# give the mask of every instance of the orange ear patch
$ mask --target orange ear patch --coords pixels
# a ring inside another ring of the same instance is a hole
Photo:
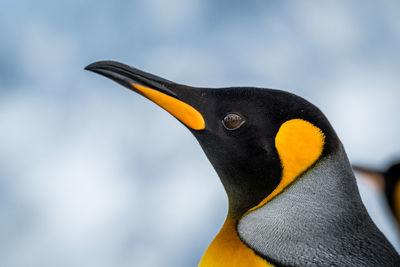
[[[394,200],[393,198],[394,204],[395,216],[400,227],[400,181],[398,181],[395,186],[394,193]]]
[[[282,178],[278,186],[262,201],[256,206],[250,209],[245,215],[254,210],[262,206],[278,194],[291,183],[300,175],[316,162],[322,153],[325,142],[325,136],[320,129],[309,122],[301,119],[292,119],[282,124],[275,138],[275,145],[281,161],[282,169]]]

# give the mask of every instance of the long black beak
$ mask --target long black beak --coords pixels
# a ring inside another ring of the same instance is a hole
[[[188,103],[184,102],[185,97],[180,97],[180,95],[187,96],[187,91],[189,90],[182,91],[185,87],[149,73],[144,72],[133,67],[114,61],[101,61],[90,64],[84,70],[89,70],[109,78],[133,91],[139,93],[155,103],[167,111],[183,123],[188,127],[194,130],[201,130],[205,129],[205,122],[202,114]]]
[[[175,97],[177,95],[166,87],[167,84],[171,85],[175,83],[149,73],[147,73],[133,67],[118,62],[112,61],[100,61],[91,64],[85,67],[85,69],[99,74],[111,79],[125,87],[129,89],[138,92],[132,85],[133,82],[148,87],[156,89],[162,93]]]

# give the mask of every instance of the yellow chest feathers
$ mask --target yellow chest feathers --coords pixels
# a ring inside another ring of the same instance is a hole
[[[199,267],[247,267],[265,267],[274,266],[259,256],[251,249],[244,244],[240,239],[236,230],[236,220],[232,219],[228,217],[225,222],[221,230],[207,249],[200,262]]]

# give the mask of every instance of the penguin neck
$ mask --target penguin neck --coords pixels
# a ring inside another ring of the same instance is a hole
[[[326,216],[331,215],[336,216],[337,212],[333,205],[346,205],[350,210],[356,207],[366,211],[362,203],[354,175],[347,157],[341,144],[337,151],[320,159],[315,165],[295,180],[282,191],[271,198],[268,202],[263,205],[258,205],[242,216],[239,220],[240,221],[250,214],[268,210],[273,206],[278,205],[282,208],[291,208],[297,205],[299,214],[303,209],[308,211],[315,206],[323,207],[327,211]],[[265,217],[276,217],[275,213]],[[285,215],[285,209],[278,213]],[[322,206],[324,203],[332,205]]]
[[[243,266],[266,267],[273,266],[264,259],[259,256],[250,248],[240,240],[236,227],[238,221],[232,216],[228,215],[222,228],[209,246],[203,256],[198,267],[222,267],[226,266],[237,267]]]

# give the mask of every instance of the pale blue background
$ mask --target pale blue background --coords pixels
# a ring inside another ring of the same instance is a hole
[[[194,266],[223,222],[226,211],[226,197],[218,178],[193,137],[180,123],[152,103],[106,79],[82,70],[90,62],[105,59],[118,60],[175,81],[192,85],[213,87],[243,85],[285,89],[309,99],[323,110],[342,139],[351,161],[381,167],[400,154],[399,136],[400,92],[400,5],[398,1],[232,1],[191,0],[91,1],[17,1],[5,0],[0,6],[0,266]],[[374,219],[399,250],[400,245],[393,221],[388,221],[382,197],[376,194],[368,184],[361,183],[363,196]]]

